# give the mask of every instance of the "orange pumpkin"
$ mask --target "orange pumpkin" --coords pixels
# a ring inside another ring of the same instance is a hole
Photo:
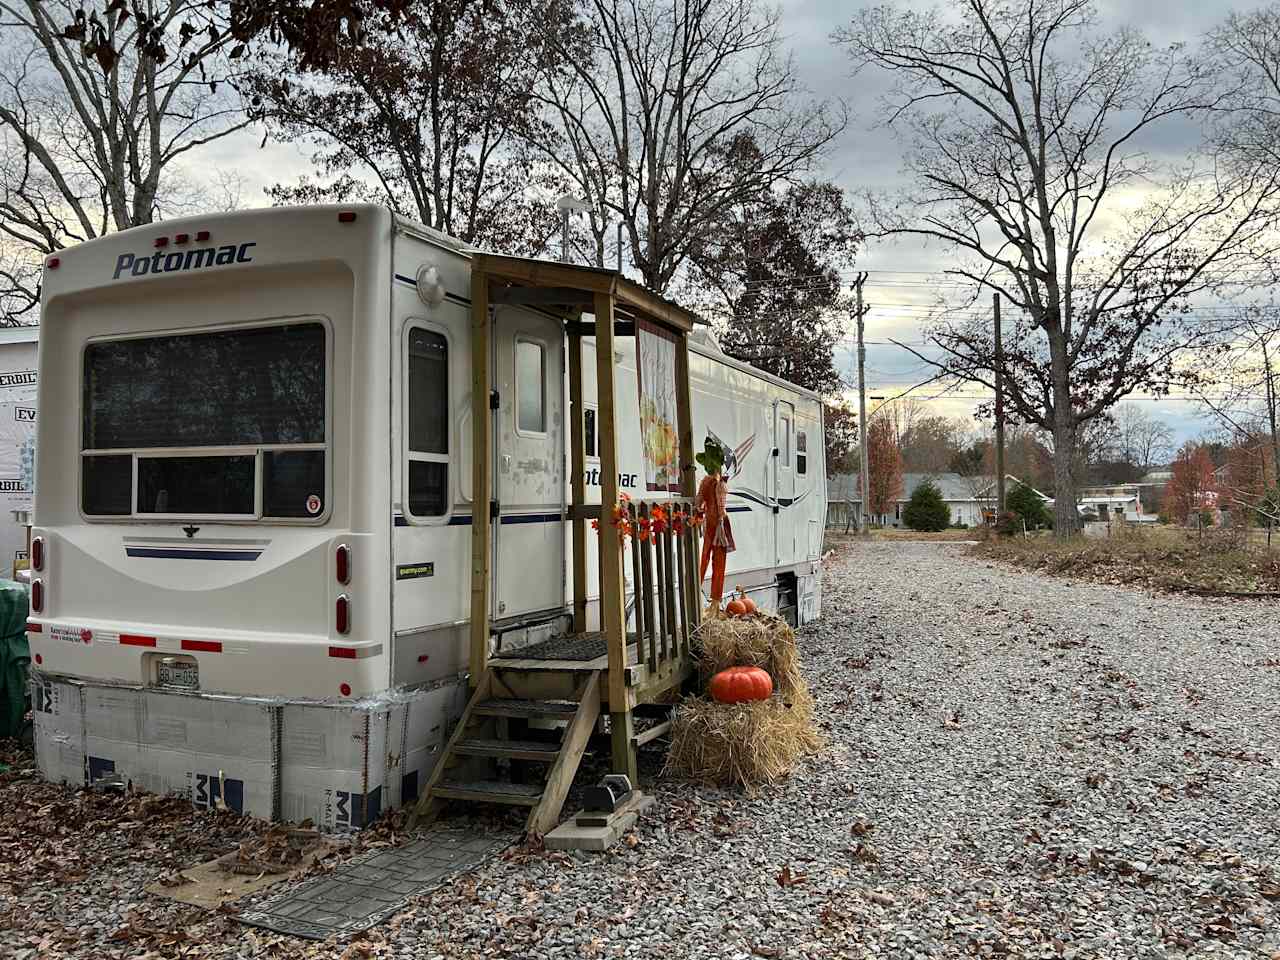
[[[711,678],[708,689],[713,699],[722,703],[735,703],[766,700],[772,695],[773,683],[768,672],[759,667],[747,666],[737,666],[728,668],[716,674]]]
[[[751,615],[757,613],[757,606],[754,600],[744,594],[741,598],[741,602],[745,607],[745,615]]]
[[[725,612],[732,617],[738,617],[746,615],[748,611],[746,604],[742,598],[736,597],[728,602],[725,608]]]

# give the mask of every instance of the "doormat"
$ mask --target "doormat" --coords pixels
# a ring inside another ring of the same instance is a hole
[[[427,836],[400,847],[378,849],[359,856],[326,875],[308,881],[237,915],[242,923],[305,939],[347,938],[379,924],[400,911],[408,899],[423,894],[454,875],[479,866],[519,839],[518,831],[478,836],[474,832],[438,824]]]

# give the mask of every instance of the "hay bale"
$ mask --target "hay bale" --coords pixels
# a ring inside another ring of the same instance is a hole
[[[806,711],[776,695],[767,700],[733,704],[725,704],[703,699],[689,699],[674,709],[672,717],[672,740],[664,771],[715,785],[752,788],[776,782],[789,774],[801,758],[817,751],[822,742],[813,723],[811,708]]]
[[[695,634],[699,650],[699,664],[704,682],[714,674],[731,666],[757,666],[766,670],[773,679],[776,691],[784,700],[797,704],[813,703],[800,669],[798,648],[794,632],[786,622],[776,616],[757,614],[750,617],[703,620]]]

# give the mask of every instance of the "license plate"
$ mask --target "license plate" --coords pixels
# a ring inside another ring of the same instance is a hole
[[[191,690],[199,689],[198,670],[198,663],[192,658],[165,658],[158,663],[157,679],[158,685]]]

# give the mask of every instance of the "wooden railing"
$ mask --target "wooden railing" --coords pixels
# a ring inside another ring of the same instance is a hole
[[[631,530],[625,549],[631,556],[637,662],[647,665],[649,676],[655,678],[674,672],[691,657],[691,638],[701,618],[702,604],[698,568],[700,526],[696,523],[693,501],[687,497],[657,501],[629,501],[624,508]]]

